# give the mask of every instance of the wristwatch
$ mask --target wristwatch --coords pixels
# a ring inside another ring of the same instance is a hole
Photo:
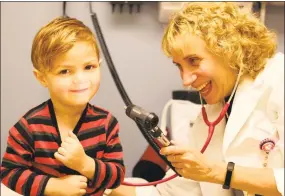
[[[228,162],[226,176],[225,175],[225,180],[223,185],[223,189],[229,189],[230,187],[231,179],[233,170],[234,170],[235,163],[231,162]]]

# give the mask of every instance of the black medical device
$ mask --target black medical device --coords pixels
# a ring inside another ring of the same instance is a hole
[[[144,109],[138,106],[132,104],[126,107],[126,115],[132,119],[136,122],[140,124],[155,138],[159,141],[161,145],[165,146],[169,146],[171,143],[163,133],[162,131],[157,125],[159,121],[159,119],[157,115],[153,113],[145,111]]]

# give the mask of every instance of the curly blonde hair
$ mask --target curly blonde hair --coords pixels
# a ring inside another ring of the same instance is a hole
[[[171,57],[174,51],[179,49],[176,45],[175,36],[187,33],[197,36],[204,40],[209,51],[215,55],[226,58],[230,63],[230,67],[236,70],[242,70],[243,74],[248,73],[253,79],[264,69],[267,59],[272,57],[275,53],[277,47],[276,40],[276,34],[266,28],[264,24],[253,14],[242,10],[235,3],[223,2],[205,2],[201,3],[195,2],[193,3],[189,3],[179,12],[174,14],[165,31],[162,42],[162,47],[164,52],[167,56]]]
[[[31,58],[34,68],[38,70],[43,72],[50,71],[53,67],[52,63],[58,55],[62,54],[70,50],[77,41],[84,41],[88,42],[93,45],[99,60],[99,51],[96,40],[91,30],[80,21],[74,18],[64,17],[58,17],[53,20],[39,30],[34,39],[32,47]]]

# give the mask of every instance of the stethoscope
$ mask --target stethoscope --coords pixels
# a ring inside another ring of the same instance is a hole
[[[218,117],[215,121],[211,122],[208,119],[208,118],[204,104],[200,93],[199,93],[201,105],[202,105],[202,113],[203,119],[205,123],[208,127],[208,136],[201,150],[201,153],[205,153],[204,152],[207,148],[210,142],[214,132],[216,125],[220,123],[221,121],[227,114],[228,109],[230,105],[232,99],[235,93],[242,74],[242,70],[241,68],[238,74],[237,79],[235,83],[234,87],[229,99],[228,100],[225,104]]]

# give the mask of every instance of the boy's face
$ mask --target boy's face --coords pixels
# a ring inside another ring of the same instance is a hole
[[[53,102],[57,104],[72,106],[79,106],[86,105],[99,89],[101,76],[100,71],[99,61],[98,57],[94,48],[91,43],[85,42],[77,42],[70,50],[63,54],[58,56],[53,62],[52,70],[44,75],[41,83],[48,88]]]

